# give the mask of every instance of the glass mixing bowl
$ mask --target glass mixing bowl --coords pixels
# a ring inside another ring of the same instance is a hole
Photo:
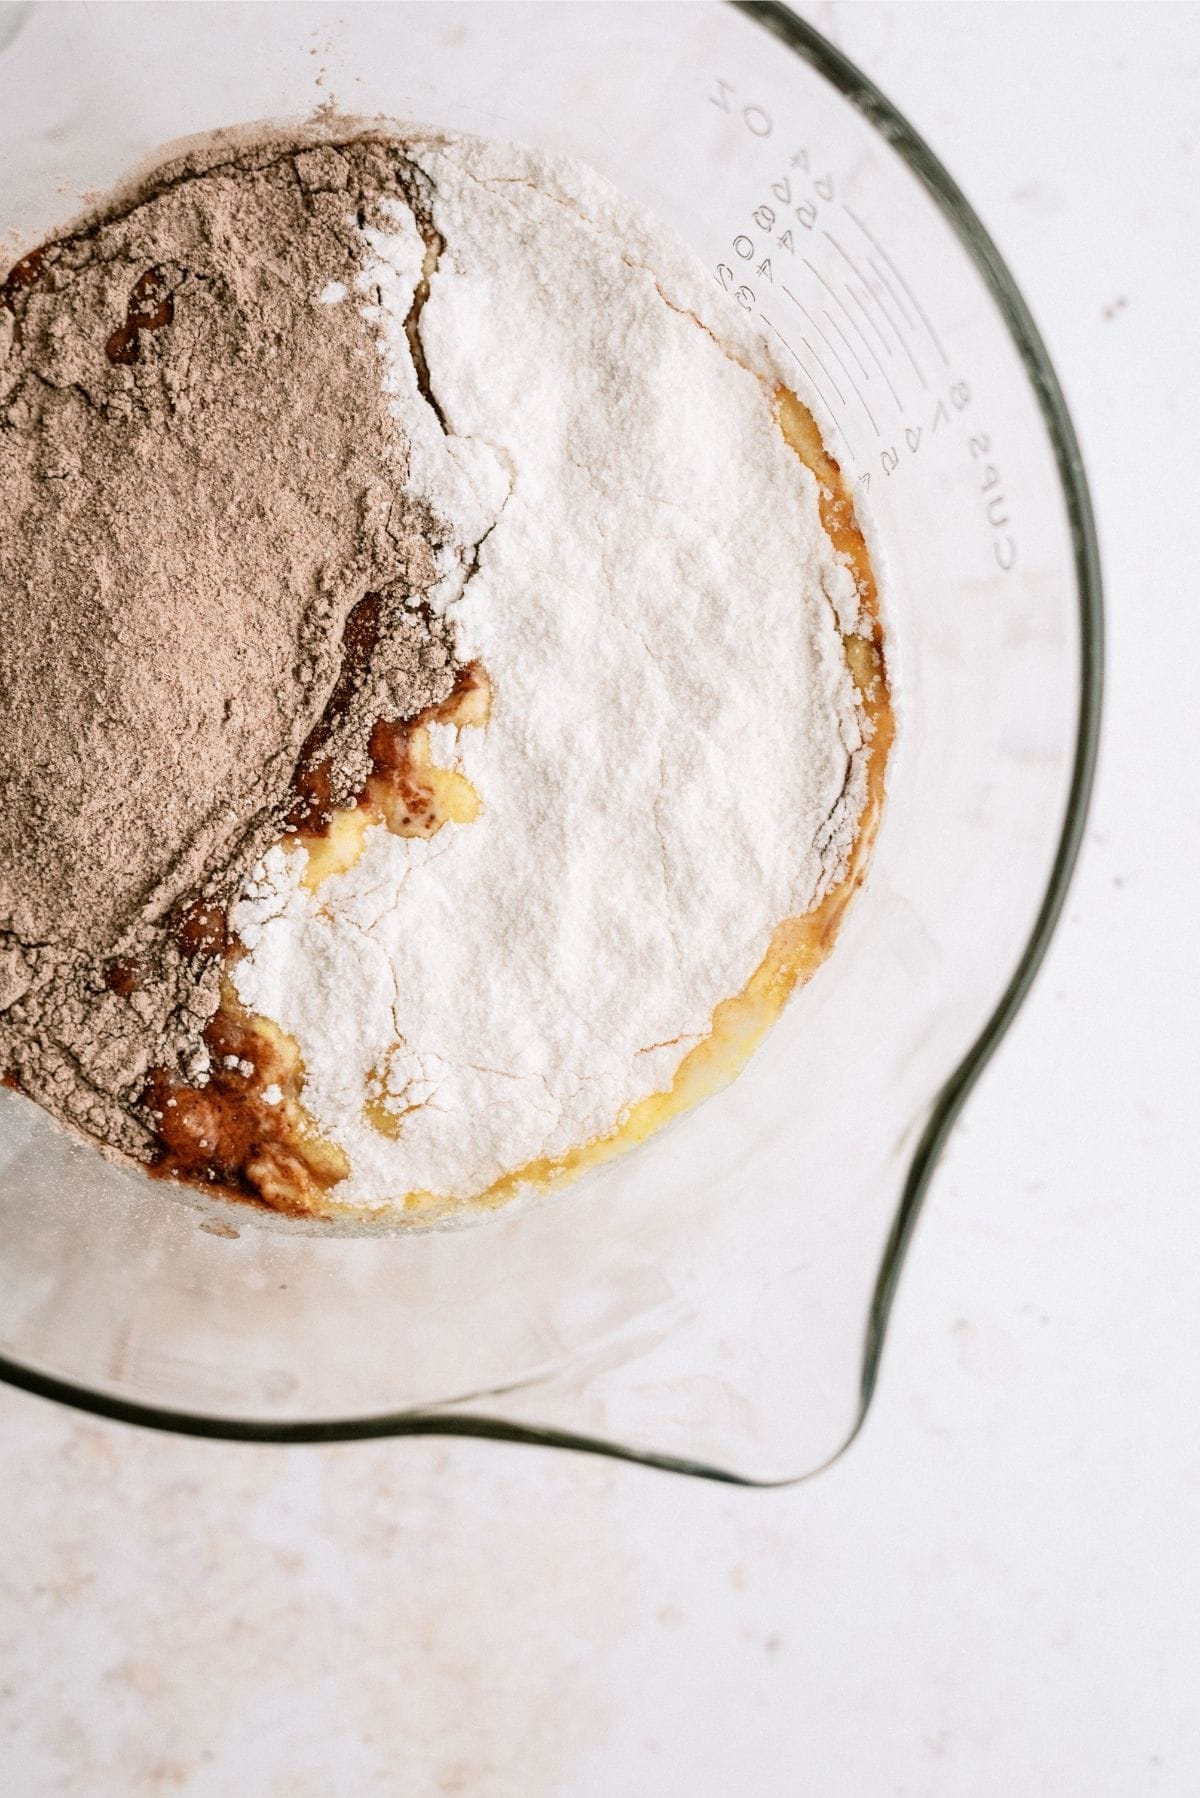
[[[1101,608],[1095,542],[1075,438],[1037,331],[994,248],[947,173],[871,84],[783,6],[526,4],[0,6],[0,224],[26,249],[167,140],[233,122],[306,116],[319,104],[540,143],[588,161],[682,234],[776,345],[860,498],[886,579],[901,728],[874,865],[831,960],[793,1001],[739,1081],[635,1152],[541,1205],[457,1231],[348,1239],[266,1227],[233,1208],[216,1219],[59,1131],[26,1099],[0,1092],[0,1372],[13,1383],[111,1416],[198,1434],[283,1441],[442,1431],[590,1448],[715,1477],[758,1482],[793,1480],[830,1461],[856,1432],[870,1398],[892,1295],[922,1195],[951,1120],[1027,990],[1059,911],[1081,832],[1097,733]]]

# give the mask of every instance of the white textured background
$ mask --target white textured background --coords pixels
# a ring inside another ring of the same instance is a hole
[[[471,1798],[877,1798],[1115,1798],[1200,1792],[1200,1179],[1195,1148],[1197,947],[1200,504],[1197,499],[1200,12],[1193,6],[830,4],[803,9],[873,75],[938,150],[989,224],[1047,336],[1081,432],[1100,518],[1109,592],[1109,699],[1099,793],[1067,920],[1031,1001],[971,1104],[939,1172],[906,1274],[873,1417],[847,1459],[815,1483],[780,1495],[745,1495],[603,1463],[491,1445],[411,1443],[283,1451],[195,1443],[104,1425],[0,1388],[0,1790],[17,1798],[467,1795]]]

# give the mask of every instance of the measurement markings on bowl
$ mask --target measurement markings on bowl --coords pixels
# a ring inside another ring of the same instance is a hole
[[[770,155],[715,271],[717,282],[783,347],[823,405],[831,437],[837,438],[857,484],[867,490],[875,473],[890,481],[945,446],[961,466],[965,444],[957,423],[975,404],[971,385],[953,361],[927,307],[877,227],[840,195],[841,176],[811,143],[777,120],[771,109],[718,76],[705,96],[705,102],[736,121],[755,160]],[[971,413],[965,449],[996,566],[1007,573],[1016,565],[1017,550],[1001,466],[993,451],[993,436]]]

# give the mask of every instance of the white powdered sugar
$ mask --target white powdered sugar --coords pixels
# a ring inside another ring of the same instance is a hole
[[[383,375],[412,452],[407,482],[453,525],[462,550],[447,557],[436,601],[455,623],[461,656],[482,661],[495,694],[487,727],[432,729],[433,757],[467,776],[483,803],[478,818],[416,841],[373,827],[358,863],[307,892],[302,848],[273,850],[232,916],[247,952],[232,971],[240,1000],[296,1037],[306,1067],[304,1102],[320,1131],[346,1150],[352,1169],[336,1200],[376,1208],[414,1191],[467,1200],[507,1173],[611,1131],[634,1100],[669,1087],[683,1055],[709,1032],[714,1006],[746,985],[781,919],[806,912],[844,872],[867,787],[860,715],[838,632],[857,620],[857,587],[820,526],[815,479],[781,438],[772,407],[779,375],[749,326],[689,253],[591,172],[564,160],[470,139],[411,139],[409,156],[427,179],[441,250],[418,323],[433,403],[422,396],[405,329],[425,250],[413,215],[394,204],[388,231],[366,229],[359,295],[380,334]],[[363,1108],[382,1092],[397,1127],[384,1135]]]

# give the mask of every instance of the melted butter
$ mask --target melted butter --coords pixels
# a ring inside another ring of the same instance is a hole
[[[427,828],[415,823],[405,814],[402,801],[392,790],[381,794],[378,803],[389,828],[397,835],[433,835],[448,822],[465,824],[474,822],[481,809],[480,796],[470,781],[458,771],[438,765],[433,761],[428,728],[416,727],[409,740],[410,777],[428,798]]]
[[[160,1147],[152,1172],[161,1177],[185,1178],[225,1196],[248,1200],[291,1215],[322,1215],[328,1210],[327,1191],[347,1177],[351,1168],[343,1149],[323,1138],[300,1100],[305,1071],[297,1042],[270,1019],[244,1010],[226,973],[219,1010],[205,1033],[213,1063],[207,1083],[201,1088],[170,1078],[161,1071],[151,1076],[146,1103],[157,1121]]]
[[[433,758],[428,726],[436,722],[459,728],[484,728],[490,719],[492,691],[484,669],[475,664],[466,678],[443,703],[398,726],[377,726],[371,742],[380,754],[355,807],[334,812],[326,830],[319,834],[300,831],[290,841],[307,852],[301,884],[313,893],[331,876],[353,868],[365,849],[369,828],[382,823],[393,834],[406,837],[431,837],[447,823],[470,824],[483,808],[480,796],[470,781],[458,771],[438,765]]]
[[[396,1111],[388,1102],[386,1096],[372,1096],[363,1105],[363,1117],[367,1124],[382,1136],[394,1140],[400,1138],[405,1111]]]
[[[385,1068],[378,1065],[368,1073],[367,1084],[368,1097],[363,1107],[363,1116],[368,1125],[382,1135],[393,1140],[399,1138],[402,1133],[403,1120],[414,1107],[408,1106],[388,1093]],[[394,1043],[385,1060],[400,1050],[401,1044]]]
[[[301,834],[292,840],[308,852],[301,883],[309,892],[315,892],[329,877],[349,871],[364,851],[367,831],[372,824],[380,821],[366,806],[335,813],[325,834],[319,837]]]
[[[868,747],[867,796],[846,875],[809,913],[779,923],[763,959],[743,989],[714,1007],[710,1031],[680,1062],[670,1088],[634,1103],[613,1130],[556,1158],[541,1158],[507,1174],[468,1203],[493,1208],[530,1189],[549,1191],[624,1153],[736,1078],[780,1014],[789,997],[827,958],[853,894],[862,883],[882,812],[885,766],[895,732],[887,685],[877,591],[869,558],[839,466],[826,452],[813,417],[794,395],[781,387],[775,397],[781,435],[816,477],[822,526],[855,575],[861,600],[862,634],[842,637],[846,662],[862,703]],[[484,672],[477,668],[446,702],[371,743],[376,766],[356,807],[336,813],[326,834],[293,838],[308,851],[303,884],[312,891],[331,875],[349,869],[362,854],[369,827],[380,822],[400,836],[432,836],[448,822],[470,824],[482,808],[479,794],[461,774],[433,763],[427,725],[436,722],[482,728],[490,717],[491,691]],[[276,1208],[325,1216],[360,1215],[357,1206],[339,1204],[328,1190],[350,1171],[344,1152],[320,1138],[298,1098],[304,1075],[298,1049],[273,1023],[241,1013],[242,1027],[265,1043],[273,1067],[286,1069],[285,1097],[278,1109],[275,1159],[266,1150],[254,1169],[262,1200]],[[398,1138],[410,1108],[389,1096],[377,1069],[369,1079],[363,1119],[384,1137]],[[410,1215],[434,1215],[462,1203],[431,1192],[414,1191],[401,1201]]]

